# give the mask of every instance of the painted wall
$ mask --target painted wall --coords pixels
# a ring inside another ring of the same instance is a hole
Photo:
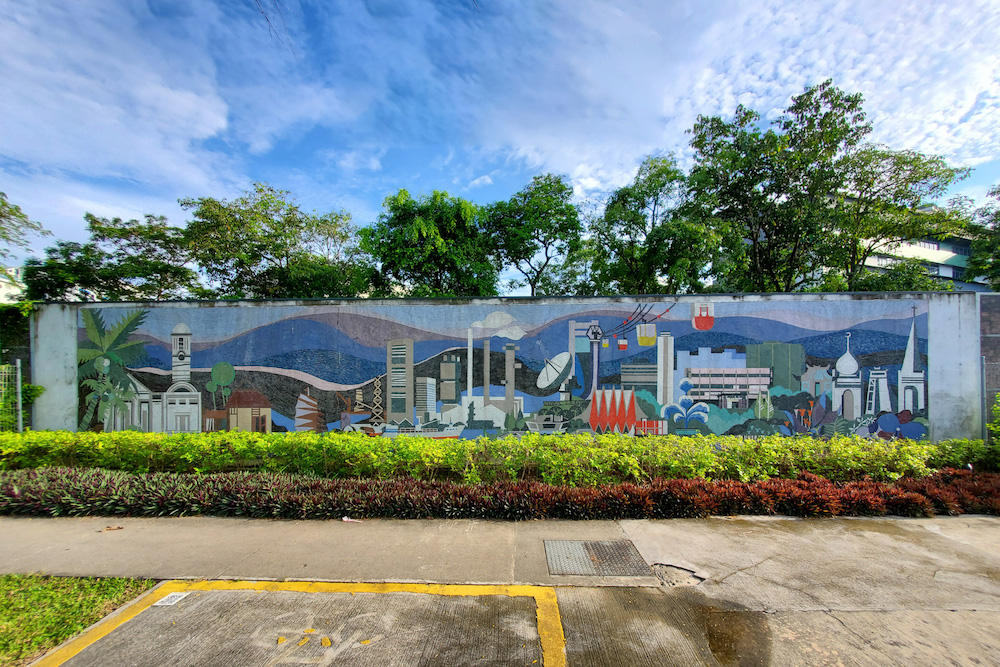
[[[620,431],[636,433],[856,433],[870,437],[978,437],[981,432],[978,307],[975,294],[827,294],[543,299],[221,302],[41,305],[32,335],[35,382],[48,387],[34,408],[37,428],[194,432],[210,430],[361,430],[377,437],[408,433],[431,437],[473,437],[485,433],[540,431]]]

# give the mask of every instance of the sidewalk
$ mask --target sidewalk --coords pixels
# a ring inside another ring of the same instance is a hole
[[[176,519],[48,519],[0,518],[0,571],[69,575],[125,576],[164,579],[292,580],[490,585],[461,593],[441,593],[442,587],[379,589],[367,599],[373,610],[340,619],[337,610],[369,589],[251,590],[201,590],[187,599],[188,619],[226,619],[235,604],[251,605],[242,645],[278,646],[277,639],[308,620],[271,628],[260,619],[291,618],[308,606],[334,628],[364,615],[374,625],[356,631],[384,637],[379,653],[346,630],[304,643],[299,651],[316,650],[318,664],[367,664],[406,664],[436,664],[434,652],[465,645],[463,654],[448,653],[448,664],[559,664],[551,650],[541,656],[541,609],[522,602],[537,593],[500,594],[496,586],[532,586],[525,591],[554,591],[569,665],[892,664],[1000,664],[1000,548],[1000,517],[965,516],[933,519],[852,519],[724,518],[660,521],[542,521],[515,523],[462,520],[331,522],[268,521],[196,517]],[[170,664],[239,664],[196,654],[197,647],[219,646],[218,637],[242,637],[236,627],[199,625],[202,642],[178,619],[191,652]],[[157,607],[143,612],[101,641],[127,642],[130,632],[147,642],[167,631],[143,624],[167,617]],[[66,664],[100,664],[99,641]],[[399,624],[401,618],[455,618],[455,623]],[[293,664],[301,659],[291,652],[281,660]],[[458,635],[482,640],[463,644]],[[431,605],[429,595],[446,596]]]

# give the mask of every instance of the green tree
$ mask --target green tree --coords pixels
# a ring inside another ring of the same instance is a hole
[[[805,287],[818,276],[827,259],[823,254],[832,212],[829,197],[841,190],[843,178],[837,167],[837,159],[860,142],[872,129],[863,116],[861,94],[848,95],[828,82],[807,88],[765,132],[759,128],[760,114],[741,105],[732,120],[700,116],[691,132],[695,163],[689,181],[696,214],[719,233],[722,252],[713,260],[712,272],[719,284],[732,291],[789,292]]]
[[[832,209],[826,239],[826,266],[840,271],[848,291],[862,291],[865,285],[878,284],[883,280],[870,276],[865,267],[869,259],[876,254],[893,256],[901,242],[933,236],[958,232],[964,227],[963,213],[953,207],[943,208],[931,204],[944,195],[949,187],[969,174],[969,169],[950,167],[942,157],[924,155],[914,151],[894,151],[883,146],[867,144],[846,153],[836,166],[842,175],[842,187],[829,198]],[[897,284],[908,276],[917,277],[919,284],[927,284],[920,276],[920,271],[903,263],[898,270],[899,278],[889,282]]]
[[[440,191],[415,199],[405,189],[385,199],[383,211],[374,225],[360,230],[362,249],[371,254],[380,265],[385,282],[401,287],[408,295],[422,297],[453,296],[476,297],[497,295],[498,269],[498,252],[483,227],[481,211],[475,204]]]
[[[595,279],[603,292],[622,294],[678,293],[699,290],[716,243],[714,231],[690,213],[687,198],[686,178],[673,157],[650,156],[644,159],[632,183],[616,190],[609,198],[602,216],[595,218],[589,227],[595,241],[593,246]]]
[[[363,254],[353,240],[355,231],[347,212],[337,211],[322,215],[306,214],[293,201],[289,192],[276,189],[266,183],[255,183],[252,190],[231,201],[208,198],[179,200],[182,207],[192,211],[193,219],[188,223],[185,238],[190,255],[211,286],[211,295],[221,298],[291,298],[352,297],[371,292],[374,270],[371,260]]]
[[[114,292],[107,290],[111,299],[153,300],[186,298],[200,295],[203,291],[198,281],[196,272],[187,266],[189,255],[183,229],[169,225],[165,217],[146,214],[143,221],[100,218],[87,212],[85,216],[92,241],[108,253],[104,273],[114,276]]]
[[[302,252],[300,242],[307,226],[307,217],[290,198],[290,193],[276,189],[264,183],[254,183],[253,190],[232,201],[221,200],[210,197],[179,200],[181,207],[192,212],[193,219],[188,223],[185,234],[190,254],[219,298],[258,298],[264,296],[260,278],[268,269],[284,269]]]
[[[585,238],[560,261],[556,263],[540,278],[537,289],[539,295],[552,296],[595,296],[607,293],[607,289],[598,285],[594,267],[597,254],[595,238]]]
[[[188,257],[182,229],[169,226],[165,217],[148,215],[142,220],[105,219],[86,213],[85,217],[90,238],[88,243],[57,241],[55,245],[46,249],[44,259],[31,258],[25,264],[24,276],[25,290],[24,298],[31,300],[99,300],[103,301],[176,299],[202,295],[204,291],[198,282],[196,272],[187,266]]]
[[[13,248],[27,248],[29,235],[38,234],[44,235],[49,234],[40,223],[31,220],[25,212],[18,206],[10,202],[5,193],[0,192],[0,260],[4,260],[10,256]]]
[[[974,211],[970,231],[973,237],[970,259],[967,264],[966,273],[971,276],[981,277],[987,280],[995,291],[1000,291],[1000,185],[995,185],[988,191],[988,197],[993,200]]]
[[[124,290],[124,286],[112,272],[106,271],[110,256],[94,243],[81,244],[76,242],[56,241],[55,245],[45,249],[45,259],[29,258],[25,263],[22,277],[25,287],[22,298],[28,301],[47,300],[93,301],[110,299]]]
[[[514,286],[529,286],[531,296],[535,296],[540,282],[562,259],[579,247],[584,229],[577,208],[571,201],[573,190],[559,175],[545,174],[534,177],[529,184],[506,201],[497,202],[487,207],[485,225],[504,263],[510,265],[525,278]]]

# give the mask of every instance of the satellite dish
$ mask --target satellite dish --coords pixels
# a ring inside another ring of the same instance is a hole
[[[550,360],[546,360],[545,366],[537,378],[536,385],[540,390],[551,391],[558,389],[569,377],[573,369],[572,360],[572,355],[568,352],[563,352],[558,354]]]

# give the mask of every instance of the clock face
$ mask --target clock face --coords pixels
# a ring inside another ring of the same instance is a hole
[[[184,361],[186,357],[186,354],[183,352],[179,352],[177,356],[178,360],[180,361]]]

